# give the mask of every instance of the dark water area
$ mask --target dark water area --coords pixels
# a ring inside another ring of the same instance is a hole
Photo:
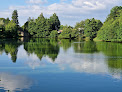
[[[75,40],[63,39],[59,40],[53,39],[44,39],[37,38],[33,39],[30,39],[22,41],[18,40],[0,40],[0,92],[121,92],[122,90],[122,43],[102,42],[85,41]]]

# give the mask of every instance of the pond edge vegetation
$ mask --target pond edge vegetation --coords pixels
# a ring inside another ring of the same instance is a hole
[[[103,24],[101,21],[94,18],[90,19],[83,20],[80,22],[76,23],[75,27],[73,27],[66,25],[61,25],[61,23],[56,13],[55,13],[51,16],[49,18],[45,18],[42,12],[37,19],[31,18],[29,17],[22,27],[19,26],[18,14],[17,10],[14,10],[12,14],[12,20],[11,20],[8,18],[0,18],[0,38],[16,38],[23,37],[34,38],[32,37],[41,38],[51,38],[68,39],[75,39],[79,38],[87,41],[88,40],[100,41],[115,42],[122,42],[122,6],[116,6],[111,9],[110,13]]]

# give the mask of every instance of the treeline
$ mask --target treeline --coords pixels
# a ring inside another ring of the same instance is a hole
[[[42,15],[44,14],[42,12],[37,19],[34,19],[29,17],[26,23],[21,27],[19,26],[18,15],[17,10],[14,10],[12,14],[12,20],[9,20],[9,18],[5,19],[4,18],[0,18],[0,37],[17,37],[21,36],[20,30],[24,34],[25,32],[29,34],[28,38],[29,37],[33,37],[50,38],[67,38],[69,39],[74,38],[78,38],[80,37],[86,40],[94,40],[111,41],[122,41],[122,7],[120,6],[116,6],[112,8],[110,13],[107,18],[105,22],[103,23],[99,20],[93,18],[91,19],[82,20],[81,22],[77,23],[76,23],[75,27],[61,25],[60,21],[58,17],[55,12],[52,16],[48,17],[50,18],[46,18]]]
[[[15,38],[19,38],[17,37],[22,36],[21,33],[22,31],[24,36],[25,34],[25,32],[29,34],[28,37],[33,37],[50,38],[67,38],[69,39],[74,38],[78,38],[79,36],[84,37],[88,37],[86,38],[92,39],[96,37],[97,33],[97,32],[100,28],[102,26],[102,22],[99,20],[93,19],[95,18],[84,20],[86,21],[82,21],[79,23],[77,23],[75,27],[61,25],[60,21],[58,17],[55,12],[52,16],[49,17],[51,18],[45,18],[42,12],[37,19],[34,19],[29,17],[26,23],[21,27],[20,28],[18,18],[18,14],[17,10],[14,10],[12,14],[12,20],[9,20],[9,18],[6,19],[2,18],[0,20],[0,37],[4,38],[8,37]]]
[[[99,20],[93,19],[95,18],[89,19],[84,20],[86,21],[81,21],[81,22],[76,24],[74,29],[79,30],[81,30],[81,36],[79,36],[86,39],[84,40],[92,40],[94,39],[96,41],[111,41],[118,42],[122,42],[122,6],[116,6],[112,8],[109,15],[108,16],[104,23],[102,24],[103,23]]]
[[[99,30],[102,26],[103,25],[101,21],[93,18],[91,19],[87,19],[76,24],[74,28],[75,30],[79,30],[81,35],[79,35],[83,38],[85,38],[85,40],[92,40],[96,37]]]
[[[12,20],[8,19],[10,18],[4,19],[6,18],[0,18],[0,38],[4,38],[8,37],[13,38],[13,37],[16,38],[18,37],[18,30],[20,27],[19,26],[18,15],[17,10],[14,10],[12,14]]]
[[[99,39],[105,41],[111,41],[122,42],[122,7],[121,6],[117,6],[112,8],[110,13],[107,18],[102,27],[99,31],[96,39],[99,40]]]
[[[49,19],[44,17],[42,12],[39,17],[37,19],[33,19],[29,18],[28,20],[22,27],[24,31],[28,31],[29,32],[31,37],[45,37],[43,38],[48,37],[49,37],[50,33],[54,30],[58,30],[60,27],[60,22],[58,17],[55,12]]]

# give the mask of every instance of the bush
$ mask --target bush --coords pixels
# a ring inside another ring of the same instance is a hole
[[[53,32],[52,30],[49,36],[51,38],[57,38],[58,37],[58,33],[57,30],[53,30]]]

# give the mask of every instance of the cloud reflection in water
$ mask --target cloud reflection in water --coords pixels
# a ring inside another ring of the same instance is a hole
[[[43,57],[43,58],[40,62],[40,60],[37,56],[37,55],[33,53],[33,54],[28,55],[26,51],[23,48],[23,46],[21,46],[18,52],[18,58],[20,59],[24,59],[26,63],[24,63],[33,69],[37,68],[45,64],[45,67],[47,67],[46,64],[47,62],[47,64],[49,63],[54,65],[54,64],[59,66],[60,69],[64,71],[68,68],[66,67],[70,67],[70,70],[77,72],[85,73],[96,74],[106,74],[112,76],[112,77],[117,79],[121,79],[121,72],[122,70],[114,69],[114,72],[110,72],[110,69],[106,61],[107,61],[107,60],[106,56],[102,53],[94,53],[90,54],[80,53],[74,53],[73,48],[71,48],[66,52],[62,50],[64,49],[60,48],[60,53],[59,53],[57,58],[56,58],[54,62],[51,58],[47,57],[49,56]],[[21,53],[24,53],[24,55],[21,55]],[[46,63],[45,62],[46,59]]]
[[[24,89],[29,89],[30,88],[32,84],[32,80],[31,80],[26,77],[18,75],[14,75],[6,73],[0,73],[0,81],[1,79],[0,83],[0,87],[5,90],[8,91],[12,92],[21,91]]]

